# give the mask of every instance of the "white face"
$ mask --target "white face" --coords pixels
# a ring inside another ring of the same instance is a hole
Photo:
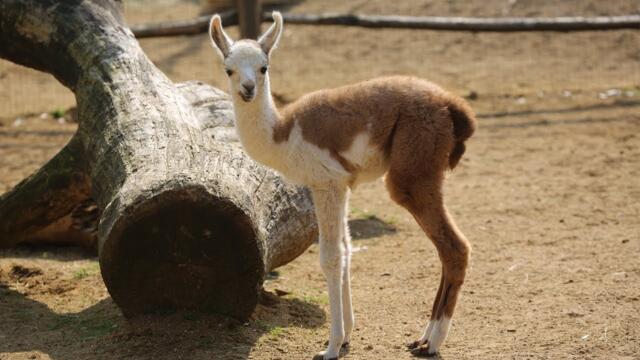
[[[217,50],[222,59],[229,81],[230,92],[234,99],[240,98],[247,103],[253,101],[260,91],[265,91],[265,82],[268,82],[268,72],[269,58],[272,51],[277,45],[283,29],[282,15],[278,12],[273,12],[274,24],[262,35],[258,41],[246,40],[232,41],[223,30],[220,15],[213,15],[210,24],[209,33],[212,43]]]
[[[234,43],[231,47],[228,55],[224,59],[224,67],[229,79],[229,87],[230,93],[234,96],[239,96],[244,102],[251,102],[264,87],[264,83],[268,77],[268,56],[262,49],[257,42],[249,40],[241,40]]]

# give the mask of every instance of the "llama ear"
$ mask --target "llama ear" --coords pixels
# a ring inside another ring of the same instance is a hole
[[[268,30],[259,38],[258,42],[261,47],[266,54],[270,55],[271,51],[276,48],[279,40],[282,33],[283,27],[283,22],[282,15],[277,11],[273,11],[272,15],[274,22]]]
[[[209,34],[210,38],[214,47],[218,49],[224,59],[229,55],[230,49],[233,44],[233,42],[227,35],[222,28],[221,17],[217,14],[210,19]]]

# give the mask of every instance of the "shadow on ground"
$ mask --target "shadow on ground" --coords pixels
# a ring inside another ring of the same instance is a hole
[[[370,215],[365,218],[361,218],[349,220],[349,228],[353,240],[363,240],[396,233],[396,228],[392,225],[386,222],[374,215]]]
[[[79,281],[72,279],[54,279],[57,269],[32,264],[24,265],[28,252],[22,249],[18,251],[11,250],[12,255],[20,254],[20,265],[7,265],[6,261],[0,269],[0,354],[28,353],[31,359],[37,359],[46,354],[52,359],[112,359],[116,358],[141,359],[247,359],[257,340],[263,336],[276,339],[289,327],[315,328],[325,324],[325,312],[315,304],[287,295],[282,297],[269,293],[264,294],[260,303],[249,321],[244,322],[221,316],[183,311],[177,313],[125,319],[109,297],[96,300],[95,293],[105,294],[99,275]],[[47,304],[56,303],[64,305],[66,301],[85,303],[84,310],[72,313],[62,313],[52,310]],[[68,255],[53,253],[50,258],[62,257],[69,261]],[[46,303],[35,300],[43,297],[54,298]],[[52,263],[56,266],[65,267],[65,263]],[[82,259],[82,255],[76,254],[72,258]],[[6,257],[6,252],[1,252],[0,257]]]

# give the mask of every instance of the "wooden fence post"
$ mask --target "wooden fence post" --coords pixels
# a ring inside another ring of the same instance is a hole
[[[242,38],[257,39],[261,32],[262,10],[261,0],[237,0],[237,4],[240,29]]]

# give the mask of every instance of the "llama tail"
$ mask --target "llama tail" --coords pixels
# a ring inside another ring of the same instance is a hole
[[[472,136],[476,128],[476,121],[474,112],[468,104],[462,98],[455,98],[450,103],[448,107],[453,124],[454,140],[454,145],[449,155],[449,168],[453,170],[460,160],[466,149],[465,141]]]

